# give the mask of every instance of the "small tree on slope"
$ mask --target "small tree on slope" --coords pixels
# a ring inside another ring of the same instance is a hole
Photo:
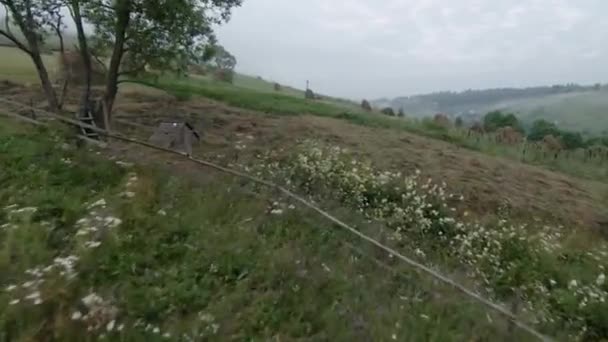
[[[77,27],[79,46],[85,66],[90,74],[90,63],[85,62],[90,55],[92,45],[98,50],[111,51],[104,93],[102,97],[91,102],[90,87],[85,87],[81,103],[82,111],[90,110],[98,123],[102,125],[111,121],[111,114],[121,77],[139,75],[149,68],[185,72],[190,62],[205,54],[200,52],[207,46],[216,43],[212,26],[223,23],[229,19],[232,8],[241,4],[242,0],[67,0],[63,0],[71,12]],[[93,26],[96,36],[92,44],[82,28],[85,22]],[[107,122],[103,118],[104,111],[107,116]]]

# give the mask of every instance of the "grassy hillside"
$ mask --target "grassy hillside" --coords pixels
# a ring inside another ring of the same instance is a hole
[[[0,182],[10,185],[0,189],[0,283],[0,338],[8,340],[35,340],[51,335],[62,341],[104,338],[134,341],[227,339],[240,340],[402,340],[406,341],[487,340],[534,340],[478,304],[381,253],[276,194],[209,172],[186,173],[179,168],[168,170],[163,157],[133,167],[126,164],[110,152],[76,148],[64,135],[25,127],[0,118]],[[337,147],[306,141],[279,159],[269,150],[246,168],[303,192],[365,232],[421,262],[432,265],[498,301],[510,303],[521,319],[533,321],[539,330],[563,340],[600,340],[608,336],[605,318],[607,247],[602,240],[586,240],[587,234],[572,235],[560,227],[533,221],[525,225],[512,222],[506,210],[493,220],[477,224],[449,207],[462,200],[446,191],[446,185],[429,185],[416,174],[404,175],[378,169]],[[122,147],[119,156],[140,155],[146,152]]]
[[[16,82],[38,83],[39,80],[32,62],[28,55],[16,48],[4,46],[0,46],[0,74],[2,79],[6,79]],[[52,77],[57,70],[57,59],[55,54],[47,54],[42,56],[48,70]]]
[[[305,93],[303,90],[287,86],[281,85],[281,90],[277,92],[274,88],[275,82],[269,81],[262,78],[237,73],[234,79],[233,86],[244,89],[251,90],[258,92],[285,95],[303,99],[305,98]],[[322,96],[322,99],[315,101],[317,102],[340,107],[344,109],[361,110],[358,104],[350,100],[337,98],[325,95],[317,94]],[[193,78],[197,80],[204,81],[210,84],[216,83],[209,77],[194,76]]]
[[[130,341],[191,340],[401,340],[405,341],[488,340],[511,338],[531,340],[519,331],[509,332],[507,323],[448,288],[435,285],[430,279],[397,264],[392,268],[374,263],[365,255],[374,255],[374,251],[356,241],[343,244],[349,237],[306,211],[292,207],[288,201],[273,194],[246,189],[229,179],[202,172],[209,181],[190,179],[156,166],[144,165],[135,168],[118,164],[86,149],[77,149],[61,136],[0,119],[0,180],[4,185],[0,191],[0,297],[0,340],[38,340],[50,336],[63,341],[105,338]]]

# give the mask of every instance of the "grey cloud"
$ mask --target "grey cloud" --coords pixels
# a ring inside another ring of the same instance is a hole
[[[243,6],[234,12],[232,21],[219,29],[220,40],[238,57],[240,71],[273,79],[283,83],[302,87],[309,78],[314,88],[325,93],[354,98],[400,95],[438,90],[531,85],[559,82],[587,82],[608,81],[608,68],[601,62],[608,59],[608,26],[602,15],[608,12],[608,3],[603,0],[463,0],[459,1],[439,0],[320,0],[298,1],[272,0],[245,0]]]

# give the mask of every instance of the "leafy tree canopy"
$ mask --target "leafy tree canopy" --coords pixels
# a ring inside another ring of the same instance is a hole
[[[582,137],[581,133],[577,132],[562,131],[561,134],[561,140],[563,144],[566,149],[572,149],[581,148],[585,146],[585,142],[583,137]]]
[[[528,139],[532,141],[539,141],[543,139],[547,135],[559,136],[561,132],[560,131],[557,126],[553,123],[543,119],[539,119],[534,122],[532,126],[528,135]]]
[[[493,111],[486,114],[484,118],[484,126],[485,130],[489,132],[493,132],[503,127],[511,127],[516,130],[522,132],[524,131],[523,127],[516,116],[514,114],[510,113],[507,114],[500,111]]]
[[[234,70],[235,66],[236,66],[237,62],[236,58],[221,45],[214,46],[214,54],[212,59],[218,69],[223,70]]]
[[[241,0],[90,0],[82,3],[86,21],[94,26],[95,34],[95,50],[110,50],[120,43],[121,34],[117,19],[122,14],[125,18],[123,25],[125,31],[123,44],[125,53],[123,65],[129,67],[122,74],[134,74],[142,72],[146,66],[156,69],[185,71],[190,62],[208,58],[210,53],[209,46],[215,45],[216,39],[212,27],[229,19],[231,9],[241,4]]]

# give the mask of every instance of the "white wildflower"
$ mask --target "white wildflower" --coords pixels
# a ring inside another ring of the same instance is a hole
[[[103,300],[101,297],[94,293],[92,293],[82,298],[82,300],[83,304],[89,308],[91,308],[103,302]]]
[[[166,216],[167,214],[165,210],[161,209],[159,210],[158,210],[157,214],[161,216]]]
[[[73,320],[80,320],[83,316],[81,312],[80,311],[76,311],[72,313],[71,318]]]
[[[130,168],[134,166],[134,164],[132,163],[120,161],[116,161],[116,164],[119,166],[126,168]]]
[[[571,280],[569,283],[568,288],[571,288],[569,289],[577,287],[578,284],[576,280]]]
[[[283,214],[283,210],[281,209],[272,209],[270,213],[274,215],[279,215]]]
[[[102,198],[97,201],[93,203],[88,206],[88,209],[91,209],[97,207],[102,207],[102,208],[106,207],[107,204],[105,199]],[[77,223],[81,223],[81,220],[85,220],[87,219],[82,219],[77,222]]]
[[[33,281],[28,281],[22,284],[23,289],[24,288],[28,288],[31,287],[36,283]]]
[[[8,292],[10,292],[16,289],[18,287],[15,285],[9,285],[4,289]]]
[[[596,281],[596,283],[598,286],[602,286],[605,282],[606,278],[605,273],[604,275],[603,273],[599,275]]]
[[[84,236],[89,234],[90,230],[88,229],[79,229],[76,234],[76,236]]]
[[[37,212],[38,209],[34,207],[26,207],[22,208],[12,211],[12,213],[18,213],[16,214],[23,213],[29,214]]]
[[[11,301],[10,300],[9,305],[14,306],[12,305],[16,305],[20,303],[20,300],[19,299],[15,299]]]
[[[106,330],[109,332],[113,331],[114,329],[115,324],[115,320],[111,320],[106,326]]]
[[[154,327],[153,332],[153,333],[158,334],[160,333],[160,329],[158,327]]]
[[[204,322],[209,323],[213,322],[215,319],[213,315],[206,313],[202,313],[202,312],[198,314],[200,320]]]
[[[29,300],[34,300],[39,299],[41,294],[40,293],[39,291],[34,291],[36,292],[33,292],[27,296],[25,298]]]
[[[135,193],[131,191],[126,191],[122,193],[121,192],[121,197],[126,198],[130,198],[128,199],[135,197]]]
[[[101,244],[101,242],[97,241],[89,241],[85,242],[85,247],[92,249],[98,248]]]
[[[17,228],[17,226],[11,223],[6,223],[2,225],[0,225],[0,229],[13,229]]]
[[[104,220],[105,224],[109,227],[111,228],[115,228],[119,226],[122,222],[122,220],[118,218],[114,217],[106,217]]]

